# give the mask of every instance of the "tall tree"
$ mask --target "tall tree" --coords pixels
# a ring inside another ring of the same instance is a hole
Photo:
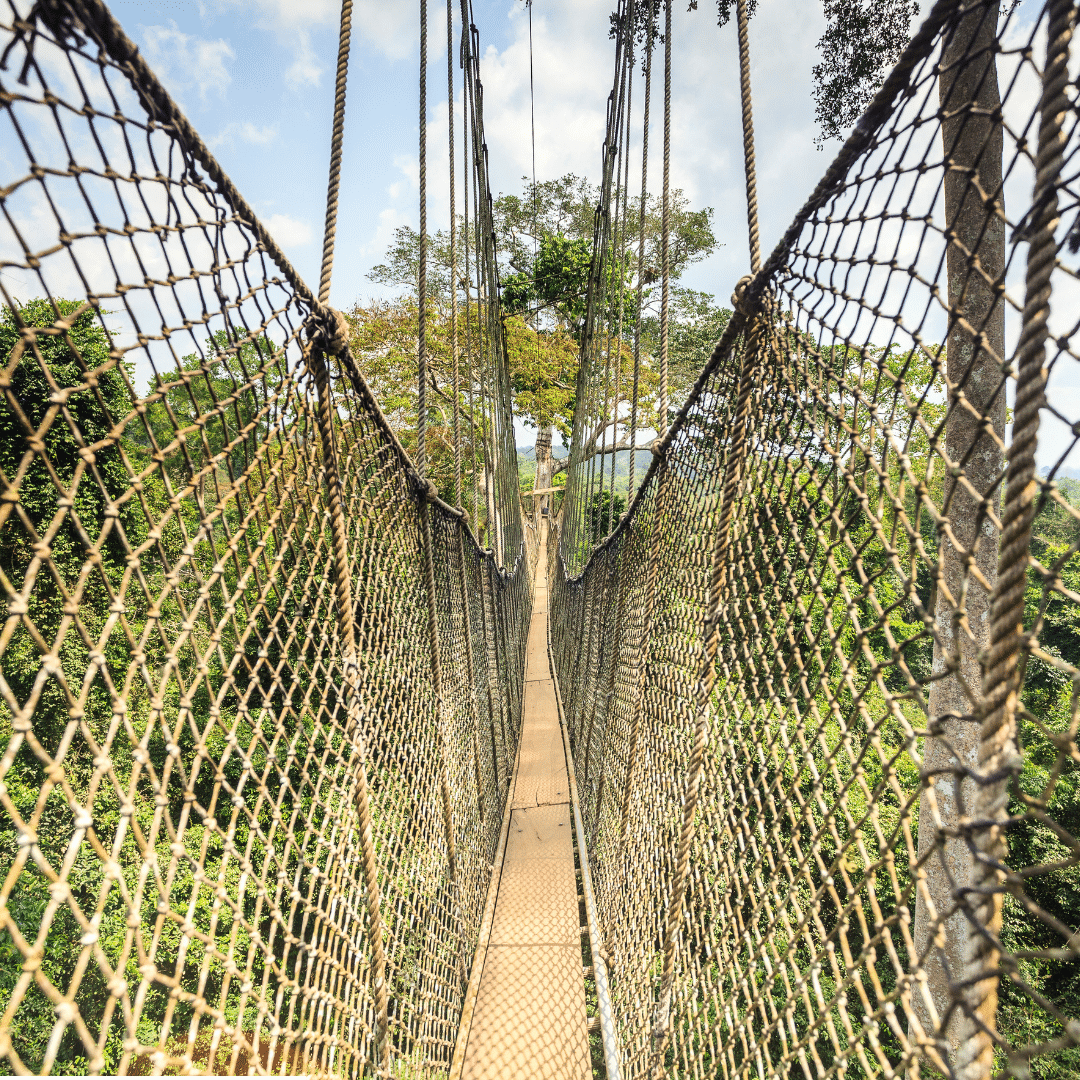
[[[909,40],[912,20],[919,12],[918,0],[822,0],[827,24],[826,32],[818,43],[822,61],[813,68],[816,118],[820,128],[817,143],[820,148],[826,140],[839,138],[854,125]]]
[[[579,343],[585,316],[595,211],[601,197],[599,187],[572,173],[555,180],[534,183],[524,176],[522,195],[501,194],[495,203],[495,218],[501,262],[504,310],[519,314],[534,333],[534,341],[521,337],[525,352],[511,356],[511,368],[522,369],[529,349],[537,349],[544,335],[563,332]],[[625,229],[613,231],[608,272],[615,287],[606,291],[617,298],[608,321],[622,325],[625,337],[632,335],[637,317],[633,302],[637,291],[637,250],[640,222],[640,195],[630,198]],[[707,257],[718,246],[713,230],[713,208],[692,209],[683,191],[675,190],[670,199],[670,276],[677,281],[688,266]],[[576,402],[572,390],[563,397],[565,408],[553,414],[543,409],[544,395],[536,395],[538,409],[531,411],[525,394],[521,414],[536,430],[536,489],[547,488],[560,467],[551,456],[553,431],[568,435]],[[660,278],[663,207],[660,197],[645,196],[645,258],[642,273],[644,316],[648,320],[660,299],[652,287]],[[620,399],[611,403],[611,413],[590,436],[590,444],[599,445],[605,432],[612,431],[611,446],[615,445],[620,407],[628,404],[632,383],[632,353],[623,343],[613,344],[613,355],[620,368]],[[557,372],[555,382],[562,387],[576,387],[578,358],[575,352],[566,354],[566,365]],[[656,376],[649,370],[639,388],[651,388]],[[620,204],[629,194],[621,189],[615,193]]]
[[[941,534],[935,616],[937,630],[928,707],[930,728],[940,733],[925,742],[924,768],[945,771],[920,801],[919,858],[930,855],[916,899],[914,939],[927,976],[925,995],[913,994],[913,1005],[927,1033],[934,1031],[933,1015],[947,1018],[942,1034],[955,1057],[971,1053],[979,1021],[960,1009],[948,1010],[955,992],[974,976],[978,963],[969,918],[956,902],[975,881],[976,866],[965,840],[951,838],[963,813],[972,813],[973,783],[960,780],[963,770],[978,768],[980,728],[976,723],[982,686],[981,655],[989,645],[990,601],[997,570],[999,533],[983,504],[988,494],[996,518],[1000,497],[1006,406],[1003,388],[1004,342],[1004,301],[998,289],[1007,263],[1002,198],[1003,133],[995,55],[1000,0],[972,0],[956,24],[945,32],[940,66],[939,97],[945,167],[943,180],[947,291],[950,317],[946,356],[949,407],[945,428],[945,452],[950,466],[942,506],[950,527]],[[823,0],[828,26],[819,44],[823,61],[814,69],[819,141],[841,136],[858,118],[909,40],[910,25],[920,6],[913,0]],[[934,910],[946,914],[943,946],[936,946]],[[962,626],[954,611],[960,602],[966,607]],[[993,1003],[986,1010],[993,1024]]]
[[[549,487],[560,468],[550,452],[555,431],[568,440],[575,407],[580,334],[584,319],[595,209],[600,195],[598,187],[573,173],[537,184],[524,177],[522,194],[499,194],[494,209],[505,332],[515,415],[536,429],[537,488]],[[356,306],[348,313],[354,329],[353,345],[393,401],[404,405],[417,376],[407,360],[416,344],[415,320],[401,303]],[[429,433],[438,428],[448,403],[445,371],[439,380],[439,335],[444,335],[450,298],[449,235],[441,230],[429,238],[428,301],[436,331],[429,335],[429,373],[438,385],[429,386],[429,398],[440,415],[429,414]],[[649,427],[656,376],[649,361],[657,298],[653,284],[660,279],[661,199],[647,195],[645,215],[646,255],[643,273],[645,364],[640,380],[642,427]],[[671,197],[671,275],[676,281],[688,266],[708,256],[716,248],[712,208],[693,209],[681,190]],[[408,226],[398,228],[383,260],[367,274],[371,281],[417,294],[420,236]],[[639,197],[633,197],[622,247],[612,258],[610,271],[616,280],[622,275],[622,325],[626,339],[634,331]],[[675,303],[676,322],[684,308],[689,331],[683,342],[686,353],[717,319],[708,294],[686,292],[686,299]],[[625,340],[612,348],[622,366],[620,404],[627,405],[632,384],[632,354]],[[707,341],[694,359],[682,358],[683,383],[688,388],[712,345]],[[593,434],[595,443],[616,424],[610,420]],[[459,319],[459,348],[465,348],[464,318]],[[403,423],[398,434],[409,444],[409,426]],[[471,298],[474,326],[476,298]]]

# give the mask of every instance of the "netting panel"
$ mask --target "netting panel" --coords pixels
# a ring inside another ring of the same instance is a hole
[[[0,1054],[10,1072],[301,1072],[361,1075],[376,1067],[384,1037],[393,1069],[435,1074],[448,1070],[516,747],[530,575],[525,549],[498,569],[453,512],[429,502],[443,699],[435,696],[419,482],[346,356],[327,385],[347,542],[336,552],[309,332],[315,315],[309,293],[271,258],[255,230],[178,132],[133,90],[127,72],[86,28],[55,19],[56,4],[32,13],[8,7],[0,33],[5,62],[0,89],[0,266],[3,301],[0,389],[0,583],[6,608],[0,639]],[[371,897],[364,852],[373,854],[388,995],[385,1017],[373,992]],[[356,643],[356,677],[350,690],[336,580],[348,572]],[[361,774],[370,792],[370,840],[356,795]]]
[[[894,101],[870,116],[863,143],[842,164],[740,304],[743,332],[718,353],[627,519],[572,579],[580,544],[553,555],[553,630],[610,963],[625,1075],[809,1076],[944,1073],[977,1077],[1008,1066],[1021,1075],[1067,1076],[1078,1066],[1077,881],[1080,827],[1075,808],[1080,655],[1075,648],[1080,502],[1069,468],[1076,439],[1076,257],[1066,242],[1076,213],[1075,65],[1067,53],[1075,6],[1056,4],[1055,73],[1045,71],[1047,9],[1027,4],[998,19],[997,4],[939,4],[908,54]],[[1039,267],[1040,221],[1049,233],[1052,290],[1036,481],[1006,480],[1006,445],[1019,462],[1024,438],[1010,431],[1023,338],[1038,322],[1038,301],[1025,313],[1025,279]],[[1024,594],[1024,632],[990,647],[991,599],[1017,560],[999,562],[999,536],[1025,489],[1038,495]],[[983,687],[1006,652],[1019,658],[1022,679],[1013,726],[999,737]],[[1060,123],[1060,159],[1046,154],[1044,187],[1036,193],[1034,159],[1040,136],[1052,149]],[[718,528],[729,481],[731,527]]]

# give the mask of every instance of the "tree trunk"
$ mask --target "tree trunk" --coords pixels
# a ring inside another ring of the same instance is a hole
[[[948,301],[953,314],[947,341],[948,412],[945,440],[947,455],[981,496],[997,485],[1003,468],[1002,444],[980,428],[980,419],[959,401],[960,395],[1003,439],[1006,402],[1001,382],[1004,353],[1004,302],[991,283],[1003,283],[1006,258],[1005,226],[1001,211],[1003,128],[994,114],[1000,104],[994,49],[999,0],[985,0],[972,6],[945,44],[939,86],[946,171],[944,182],[945,222],[951,241],[947,254]],[[975,497],[948,472],[943,483],[948,516],[956,546],[943,534],[938,538],[942,576],[938,583],[935,618],[941,644],[935,642],[928,717],[938,736],[925,740],[925,770],[977,768],[980,736],[979,712],[982,678],[980,654],[989,644],[991,595],[964,565],[969,557],[992,588],[996,578],[999,533]],[[916,898],[914,938],[918,955],[925,955],[926,990],[913,989],[913,1006],[928,1036],[937,1030],[954,1052],[974,1029],[958,1008],[942,1024],[958,988],[973,972],[972,938],[960,891],[973,883],[974,863],[967,841],[942,836],[974,813],[975,784],[945,771],[920,799],[918,845],[920,859],[932,851]],[[962,601],[969,628],[962,627],[955,607]],[[930,905],[944,919],[935,936]],[[996,515],[1000,501],[1000,489],[992,497]],[[977,339],[979,330],[985,335],[986,348]],[[971,268],[974,255],[982,269]]]
[[[553,471],[552,448],[553,430],[551,426],[538,429],[534,450],[536,468],[534,484],[534,490],[540,490],[552,487]],[[533,498],[534,505],[533,509],[538,523],[545,509],[549,506],[550,495],[545,495]]]

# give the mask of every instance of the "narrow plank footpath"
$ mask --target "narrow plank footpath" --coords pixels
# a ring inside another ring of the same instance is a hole
[[[545,534],[538,561],[533,612],[528,645],[524,716],[517,776],[512,798],[511,817],[491,932],[470,1031],[462,1076],[466,1080],[578,1080],[591,1075],[574,859],[569,783],[554,687],[549,668],[547,646],[547,558]]]

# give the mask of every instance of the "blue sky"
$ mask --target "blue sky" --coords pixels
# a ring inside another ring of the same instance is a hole
[[[317,284],[325,195],[340,0],[112,0],[116,15],[311,286]],[[382,293],[365,275],[383,256],[397,226],[418,224],[418,2],[355,0],[342,190],[332,303],[340,308]],[[720,245],[709,259],[687,270],[683,284],[711,293],[726,304],[735,283],[748,270],[737,48],[734,26],[718,28],[712,0],[703,0],[695,12],[675,4],[672,115],[672,183],[684,189],[692,206],[713,206]],[[763,252],[769,252],[838,150],[837,142],[816,150],[811,77],[824,24],[818,0],[761,0],[750,31]],[[537,177],[545,180],[572,171],[596,180],[614,56],[608,30],[612,0],[535,0],[534,17]],[[528,19],[523,0],[474,0],[474,19],[480,31],[487,139],[495,191],[520,191],[521,177],[530,172]],[[432,229],[448,224],[446,45],[446,7],[429,4],[429,219]],[[662,68],[655,73],[649,188],[659,190],[662,146]],[[1060,367],[1053,378],[1069,413],[1080,396],[1080,374]],[[1070,436],[1046,429],[1039,454],[1042,460]],[[1030,184],[1018,174],[1011,207],[1030,197]],[[1009,291],[1022,297],[1022,260],[1016,260]],[[455,65],[455,109],[460,152],[460,71]],[[1027,0],[1018,21],[1029,22],[1039,5]],[[1016,107],[1027,115],[1036,98],[1019,95]],[[1019,320],[1010,312],[1007,331],[1013,340]],[[640,126],[630,152],[640,154]],[[635,90],[635,114],[641,103],[640,79]]]
[[[335,0],[114,0],[113,11],[304,275],[316,282],[326,181],[338,13]],[[417,224],[418,4],[363,0],[355,5],[343,182],[333,296],[338,307],[379,292],[364,276],[381,257],[397,224]],[[719,29],[706,3],[698,12],[675,11],[676,57],[673,105],[673,179],[697,205],[714,205],[722,248],[687,275],[686,283],[726,298],[747,263],[734,27]],[[766,0],[753,24],[763,237],[767,246],[777,238],[831,156],[815,150],[810,74],[823,25],[818,3]],[[534,11],[538,177],[554,177],[571,170],[594,177],[598,170],[605,102],[611,79],[612,47],[607,34],[611,2],[537,1]],[[481,35],[486,114],[493,179],[498,190],[516,190],[530,168],[527,17],[522,0],[477,0],[473,13]],[[429,127],[433,224],[447,223],[445,5],[429,4]],[[655,127],[652,175],[659,181],[660,128]],[[460,73],[455,69],[458,118],[460,122]]]
[[[317,286],[329,147],[340,0],[113,0],[112,10],[304,277]],[[381,260],[398,224],[418,225],[418,3],[355,0],[341,199],[331,303],[340,307],[387,292],[365,276]],[[690,269],[683,282],[727,301],[734,283],[748,270],[736,39],[733,26],[718,29],[710,3],[697,12],[674,12],[673,138],[672,179],[696,206],[714,206],[720,247],[710,259]],[[752,27],[763,239],[766,249],[778,238],[835,150],[816,151],[810,73],[824,26],[819,4],[805,0],[763,0]],[[544,180],[572,171],[596,180],[614,56],[608,30],[612,0],[536,0],[533,16],[537,176]],[[474,0],[473,13],[480,34],[487,138],[495,192],[520,190],[521,177],[531,171],[528,19],[523,0]],[[433,229],[449,221],[447,152],[446,5],[431,1],[429,8],[429,219]],[[662,160],[662,66],[656,65],[649,189],[659,191]],[[460,164],[461,74],[455,63],[455,110]],[[531,444],[535,433],[518,423],[518,442]],[[640,155],[640,127],[631,152]]]

